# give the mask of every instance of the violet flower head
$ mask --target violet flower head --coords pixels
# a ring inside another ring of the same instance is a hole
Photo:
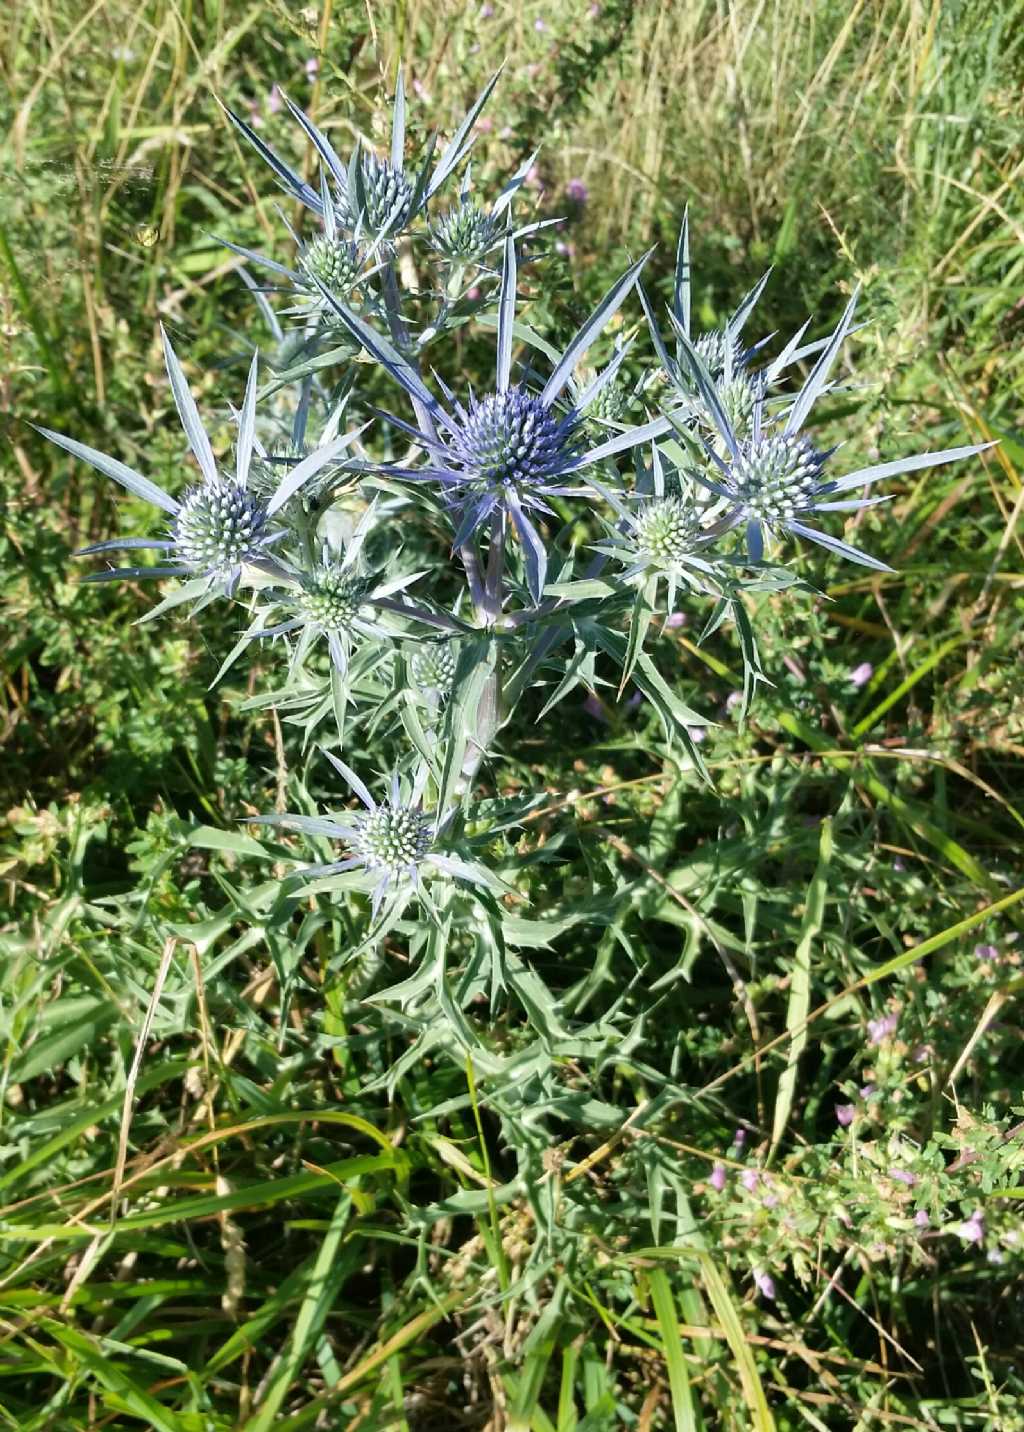
[[[776,1291],[774,1281],[770,1274],[763,1270],[755,1268],[753,1272],[753,1279],[759,1293],[769,1301],[775,1301]]]
[[[715,1161],[709,1179],[710,1186],[720,1193],[725,1188],[727,1180],[727,1172],[724,1164]]]
[[[282,568],[270,557],[270,547],[286,535],[284,529],[275,529],[272,519],[281,506],[353,440],[350,434],[324,446],[299,463],[267,502],[251,490],[249,483],[255,439],[255,414],[258,355],[253,356],[238,425],[234,471],[226,471],[218,464],[180,363],[165,331],[161,329],[166,367],[179,418],[201,476],[178,499],[125,464],[71,438],[41,427],[35,430],[73,456],[82,459],[138,497],[161,509],[171,518],[165,536],[116,538],[83,548],[77,555],[89,555],[120,550],[154,550],[162,554],[163,564],[120,568],[92,574],[85,581],[132,580],[180,576],[201,580],[195,594],[203,599],[218,592],[233,596],[247,567],[254,567],[272,576],[282,576]]]
[[[848,678],[851,685],[858,689],[866,685],[873,675],[874,669],[872,664],[866,661],[861,663],[850,671]]]
[[[582,179],[574,177],[568,180],[565,187],[565,195],[572,203],[582,206],[587,202],[589,195],[588,187]]]
[[[492,540],[502,541],[509,525],[521,545],[527,588],[534,601],[540,602],[547,575],[547,552],[535,521],[553,513],[549,498],[582,491],[566,481],[606,457],[632,448],[666,432],[671,425],[666,417],[620,432],[588,450],[584,444],[581,412],[616,374],[626,350],[622,348],[573,404],[562,400],[577,365],[634,287],[647,256],[632,265],[612,287],[557,361],[550,377],[539,392],[512,377],[517,267],[514,239],[505,239],[499,303],[495,384],[490,392],[461,401],[443,384],[444,403],[437,398],[392,344],[324,289],[324,293],[340,322],[410,396],[419,418],[419,427],[386,413],[389,422],[414,437],[429,455],[427,465],[419,468],[388,467],[389,474],[414,482],[437,482],[453,521],[455,547],[464,546],[482,528],[489,529]]]
[[[854,1104],[836,1105],[835,1112],[837,1122],[843,1127],[847,1127],[851,1125],[856,1115],[856,1109]]]

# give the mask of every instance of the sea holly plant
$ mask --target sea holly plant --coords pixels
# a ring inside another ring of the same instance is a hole
[[[282,740],[277,812],[255,799],[236,815],[268,834],[250,844],[284,873],[237,904],[266,927],[282,928],[313,900],[322,911],[342,911],[345,936],[327,958],[329,977],[354,989],[417,1048],[446,1049],[461,1063],[468,1049],[506,1092],[509,1119],[532,1117],[518,1083],[528,1068],[554,1101],[561,1097],[550,1050],[560,1038],[629,1061],[618,1003],[592,1026],[555,997],[521,952],[542,948],[575,921],[601,922],[624,892],[603,888],[556,915],[524,908],[523,874],[539,857],[522,835],[545,794],[500,795],[502,754],[515,739],[517,710],[538,722],[572,695],[631,688],[660,718],[667,754],[691,780],[708,779],[696,733],[715,724],[678,696],[655,637],[682,602],[701,638],[732,627],[744,676],[744,709],[778,662],[757,645],[758,593],[798,597],[809,588],[791,562],[793,539],[879,572],[889,570],[830,525],[890,497],[866,493],[882,480],[971,457],[982,448],[963,445],[842,470],[838,455],[807,430],[818,403],[838,385],[840,356],[853,329],[855,294],[831,334],[749,338],[766,274],[720,328],[698,333],[692,319],[689,217],[684,217],[666,313],[641,285],[651,255],[627,264],[573,335],[542,333],[523,321],[522,271],[542,287],[547,221],[521,213],[528,165],[511,174],[488,204],[463,169],[492,79],[436,159],[434,140],[410,157],[403,81],[398,77],[387,153],[361,142],[342,160],[325,127],[287,103],[320,168],[312,184],[235,114],[229,117],[308,219],[301,233],[284,226],[290,261],[227,244],[255,273],[244,278],[275,348],[273,361],[254,351],[240,409],[228,407],[234,452],[217,455],[170,338],[163,336],[168,381],[191,455],[189,470],[163,485],[72,437],[38,431],[166,515],[162,535],[113,537],[83,549],[82,556],[152,549],[156,563],[94,571],[88,580],[183,578],[155,611],[192,601],[194,616],[217,597],[237,603],[241,636],[220,671],[249,658],[282,674],[245,703],[273,711],[301,741]],[[459,332],[475,322],[493,337],[493,357],[482,386],[461,370]],[[323,784],[328,763],[357,804]],[[505,1055],[491,1041],[487,1021],[501,1018]],[[558,836],[550,837],[542,859],[557,858]],[[392,955],[405,977],[388,983]]]

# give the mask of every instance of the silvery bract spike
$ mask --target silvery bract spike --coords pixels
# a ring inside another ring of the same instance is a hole
[[[542,392],[537,393],[524,383],[512,381],[511,368],[515,307],[516,261],[512,236],[505,241],[499,312],[495,391],[478,398],[471,395],[465,405],[452,397],[446,410],[389,342],[341,304],[327,295],[342,324],[416,401],[426,408],[437,427],[435,432],[420,432],[398,419],[397,425],[415,434],[429,453],[429,465],[418,469],[390,468],[391,473],[419,481],[437,480],[453,516],[456,545],[462,545],[495,516],[509,521],[522,546],[528,590],[535,601],[540,601],[546,578],[547,557],[532,514],[551,512],[547,499],[577,491],[564,480],[598,461],[669,430],[667,417],[615,435],[589,451],[582,442],[581,416],[574,406],[564,407],[560,400],[574,369],[620,307],[637,280],[647,256],[633,265],[611,288],[558,360]]]

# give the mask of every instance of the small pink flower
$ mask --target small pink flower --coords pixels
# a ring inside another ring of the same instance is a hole
[[[267,110],[270,114],[276,114],[281,109],[282,105],[281,93],[278,85],[275,83],[272,87],[268,95],[266,106]]]
[[[543,18],[538,17],[534,23],[534,30],[539,33],[543,33],[547,31],[548,27]]]
[[[586,203],[588,198],[588,190],[586,185],[580,178],[571,178],[567,183],[565,187],[566,196],[571,202],[582,205]]]
[[[744,697],[742,691],[731,691],[728,696],[725,703],[726,711],[731,713],[743,704]]]
[[[494,6],[488,3],[486,3],[481,6],[479,13],[479,18],[484,19],[490,19],[494,14]]]
[[[920,1229],[924,1229],[930,1227],[930,1219],[928,1213],[923,1209],[918,1209],[914,1216],[914,1223]]]
[[[320,63],[318,57],[311,57],[306,60],[304,68],[306,76],[311,80],[315,78],[319,73]]]
[[[872,677],[874,670],[873,665],[868,662],[863,662],[851,670],[848,677],[850,684],[857,688],[863,687]]]
[[[476,121],[476,129],[484,133],[490,133],[493,129],[493,119],[488,116],[484,116]]]
[[[974,955],[978,960],[986,962],[994,962],[998,960],[999,956],[999,952],[997,947],[991,944],[980,944],[975,946],[974,951]]]
[[[740,1176],[740,1181],[746,1191],[750,1192],[754,1192],[758,1185],[760,1177],[759,1170],[748,1168],[743,1170]]]
[[[837,1121],[842,1127],[847,1127],[853,1122],[856,1112],[855,1104],[851,1104],[837,1105],[835,1111]]]
[[[713,1166],[709,1181],[711,1185],[716,1191],[721,1192],[725,1187],[727,1179],[727,1172],[725,1166],[720,1162],[715,1162]]]
[[[918,1180],[917,1176],[908,1170],[897,1168],[890,1168],[888,1171],[889,1176],[896,1181],[901,1183],[908,1187],[913,1187],[917,1184]]]
[[[753,1273],[753,1279],[758,1290],[767,1300],[775,1301],[776,1293],[774,1281],[770,1274],[762,1270],[754,1268]]]
[[[735,1130],[732,1143],[734,1147],[741,1148],[745,1144],[747,1136],[747,1132],[744,1128],[740,1127]]]
[[[965,1242],[971,1244],[980,1244],[984,1237],[983,1217],[981,1211],[975,1211],[968,1220],[956,1226],[951,1230]]]
[[[707,732],[704,726],[687,726],[687,732],[691,740],[698,745],[703,743],[706,739]]]
[[[681,611],[675,611],[667,615],[664,625],[669,629],[677,629],[686,625],[688,621],[688,617],[686,613]]]
[[[899,1021],[899,1014],[894,1012],[877,1019],[868,1021],[868,1044],[872,1046],[880,1045],[886,1039],[896,1032]]]

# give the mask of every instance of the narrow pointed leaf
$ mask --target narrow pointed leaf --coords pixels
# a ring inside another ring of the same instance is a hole
[[[582,327],[568,346],[542,392],[542,400],[549,407],[560,394],[568,382],[576,365],[620,307],[638,279],[653,250],[649,250],[625,272],[607,292],[592,315]]]
[[[281,484],[268,504],[267,513],[272,516],[311,478],[333,461],[358,438],[368,425],[368,423],[355,430],[345,434],[323,447],[315,450],[296,465]]]
[[[887,477],[924,469],[973,456],[995,445],[991,442],[978,445],[961,447],[936,452],[914,455],[860,469],[837,480],[829,489],[833,492],[846,491],[881,480]]]
[[[37,432],[72,455],[88,463],[142,499],[174,515],[180,510],[180,504],[155,484],[121,462],[87,445],[43,427],[32,424]]]
[[[893,568],[843,541],[819,530],[808,527],[801,523],[792,520],[787,523],[787,531],[806,538],[834,553],[858,564],[883,572],[893,572]]]
[[[179,361],[173,349],[166,331],[161,323],[160,328],[166,367],[176,407],[191,449],[196,458],[205,480],[213,482],[217,476],[217,467],[210,442],[202,423],[198,409]]]
[[[809,414],[814,403],[823,390],[836,358],[850,328],[859,294],[859,285],[855,290],[834,333],[823,350],[787,415],[784,431],[786,435],[797,433]]]
[[[471,138],[467,143],[467,137],[491,94],[501,74],[501,68],[490,79],[472,106],[439,158],[437,166],[426,187],[426,197],[432,197],[459,163],[472,144]]]
[[[236,456],[236,476],[238,484],[244,488],[247,484],[255,434],[255,408],[258,361],[258,352],[254,351],[247,382],[239,423]]]
[[[496,379],[498,392],[505,392],[508,388],[510,379],[516,294],[517,268],[513,238],[509,237],[505,239],[499,307],[499,318]]]

